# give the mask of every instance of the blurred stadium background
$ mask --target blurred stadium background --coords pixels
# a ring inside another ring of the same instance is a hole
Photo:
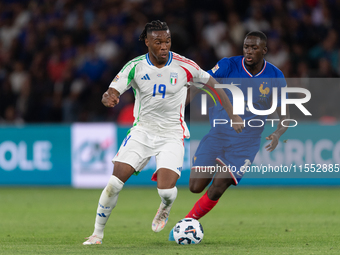
[[[195,0],[171,0],[161,1],[139,0],[107,0],[87,1],[65,0],[40,0],[35,1],[3,0],[0,4],[0,185],[58,185],[80,187],[104,187],[112,170],[111,161],[132,122],[133,93],[129,91],[122,96],[119,105],[111,109],[105,108],[100,102],[102,94],[125,63],[135,57],[146,53],[147,48],[138,38],[146,23],[156,19],[168,22],[172,35],[172,50],[194,60],[205,70],[211,69],[219,59],[242,54],[242,45],[245,34],[252,30],[261,30],[267,34],[269,51],[265,59],[280,68],[287,78],[302,79],[318,79],[319,83],[303,83],[303,87],[311,91],[312,99],[305,107],[313,113],[311,117],[303,117],[297,108],[291,109],[291,117],[299,121],[299,126],[288,130],[283,139],[289,139],[286,144],[281,144],[269,157],[262,148],[256,162],[288,165],[321,164],[334,165],[340,163],[340,140],[339,136],[340,106],[340,85],[334,80],[340,76],[339,34],[340,30],[340,1],[336,0],[217,0],[213,1]],[[245,178],[240,185],[340,185],[338,174],[331,175],[269,176],[274,178]],[[145,172],[129,180],[130,185],[150,185],[151,172],[155,170],[155,162],[151,161]],[[184,169],[179,184],[187,186],[190,166],[190,147],[187,141]],[[194,112],[198,107],[185,112],[187,118]],[[323,82],[325,78],[333,78],[331,83]],[[207,126],[201,126],[200,132],[206,132]],[[265,135],[273,131],[266,128]],[[200,125],[191,120],[191,125]]]

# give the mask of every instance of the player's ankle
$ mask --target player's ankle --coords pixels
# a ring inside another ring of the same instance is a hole
[[[101,230],[97,230],[95,229],[92,235],[96,235],[97,237],[102,238],[104,237],[104,232]]]
[[[162,201],[163,204],[167,207],[171,207],[173,203],[177,196],[177,189],[178,188],[174,187],[170,189],[157,189],[160,197],[161,197]]]

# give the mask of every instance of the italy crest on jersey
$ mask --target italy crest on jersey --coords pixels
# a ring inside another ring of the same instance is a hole
[[[170,73],[170,81],[171,85],[176,85],[178,78],[178,73]]]

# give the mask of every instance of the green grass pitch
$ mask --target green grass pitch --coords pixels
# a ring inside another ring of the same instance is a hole
[[[84,238],[92,233],[97,205],[101,190],[85,190],[66,188],[0,188],[0,254],[149,254],[295,254],[340,254],[340,188],[249,188],[233,187],[227,191],[213,210],[200,220],[204,230],[204,238],[201,244],[183,246],[167,241],[169,231],[177,221],[183,218],[201,194],[191,194],[187,188],[180,188],[167,225],[163,231],[155,234],[151,229],[151,223],[160,203],[156,188],[126,188],[122,190],[117,204],[106,227],[103,245],[83,246]]]

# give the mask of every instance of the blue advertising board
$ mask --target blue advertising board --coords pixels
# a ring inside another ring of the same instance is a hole
[[[52,125],[30,125],[21,127],[0,127],[0,185],[71,185],[71,167],[70,126]]]
[[[340,137],[339,133],[340,127],[339,123],[332,125],[323,125],[316,123],[300,123],[295,127],[288,128],[284,135],[280,138],[280,142],[275,150],[270,153],[266,151],[265,147],[269,142],[264,139],[274,131],[277,127],[266,127],[263,133],[262,138],[261,147],[252,165],[253,169],[259,170],[256,173],[252,172],[247,173],[242,181],[242,185],[340,185]],[[260,165],[268,167],[265,169],[260,169]],[[272,167],[270,172],[268,166]]]
[[[113,165],[111,161],[125,137],[130,127],[118,127],[114,124],[108,123],[76,124],[70,125],[40,125],[8,126],[0,127],[0,186],[17,185],[65,185],[80,188],[101,188],[105,186],[112,172]],[[274,151],[270,153],[266,151],[265,147],[268,142],[264,138],[274,131],[275,127],[266,127],[262,137],[260,150],[251,167],[251,171],[247,172],[241,182],[239,186],[256,185],[266,186],[281,185],[340,185],[340,137],[339,133],[340,125],[324,126],[317,123],[302,123],[297,126],[289,129],[280,139],[280,143]],[[191,124],[191,140],[185,140],[185,155],[181,177],[176,184],[187,186],[189,182],[191,159],[201,139],[209,130],[209,125]],[[126,186],[156,186],[155,182],[151,181],[151,177],[156,169],[156,159],[151,158],[150,162],[138,176],[133,175],[127,182]],[[84,148],[84,144],[91,145]],[[285,144],[282,140],[287,140]]]

